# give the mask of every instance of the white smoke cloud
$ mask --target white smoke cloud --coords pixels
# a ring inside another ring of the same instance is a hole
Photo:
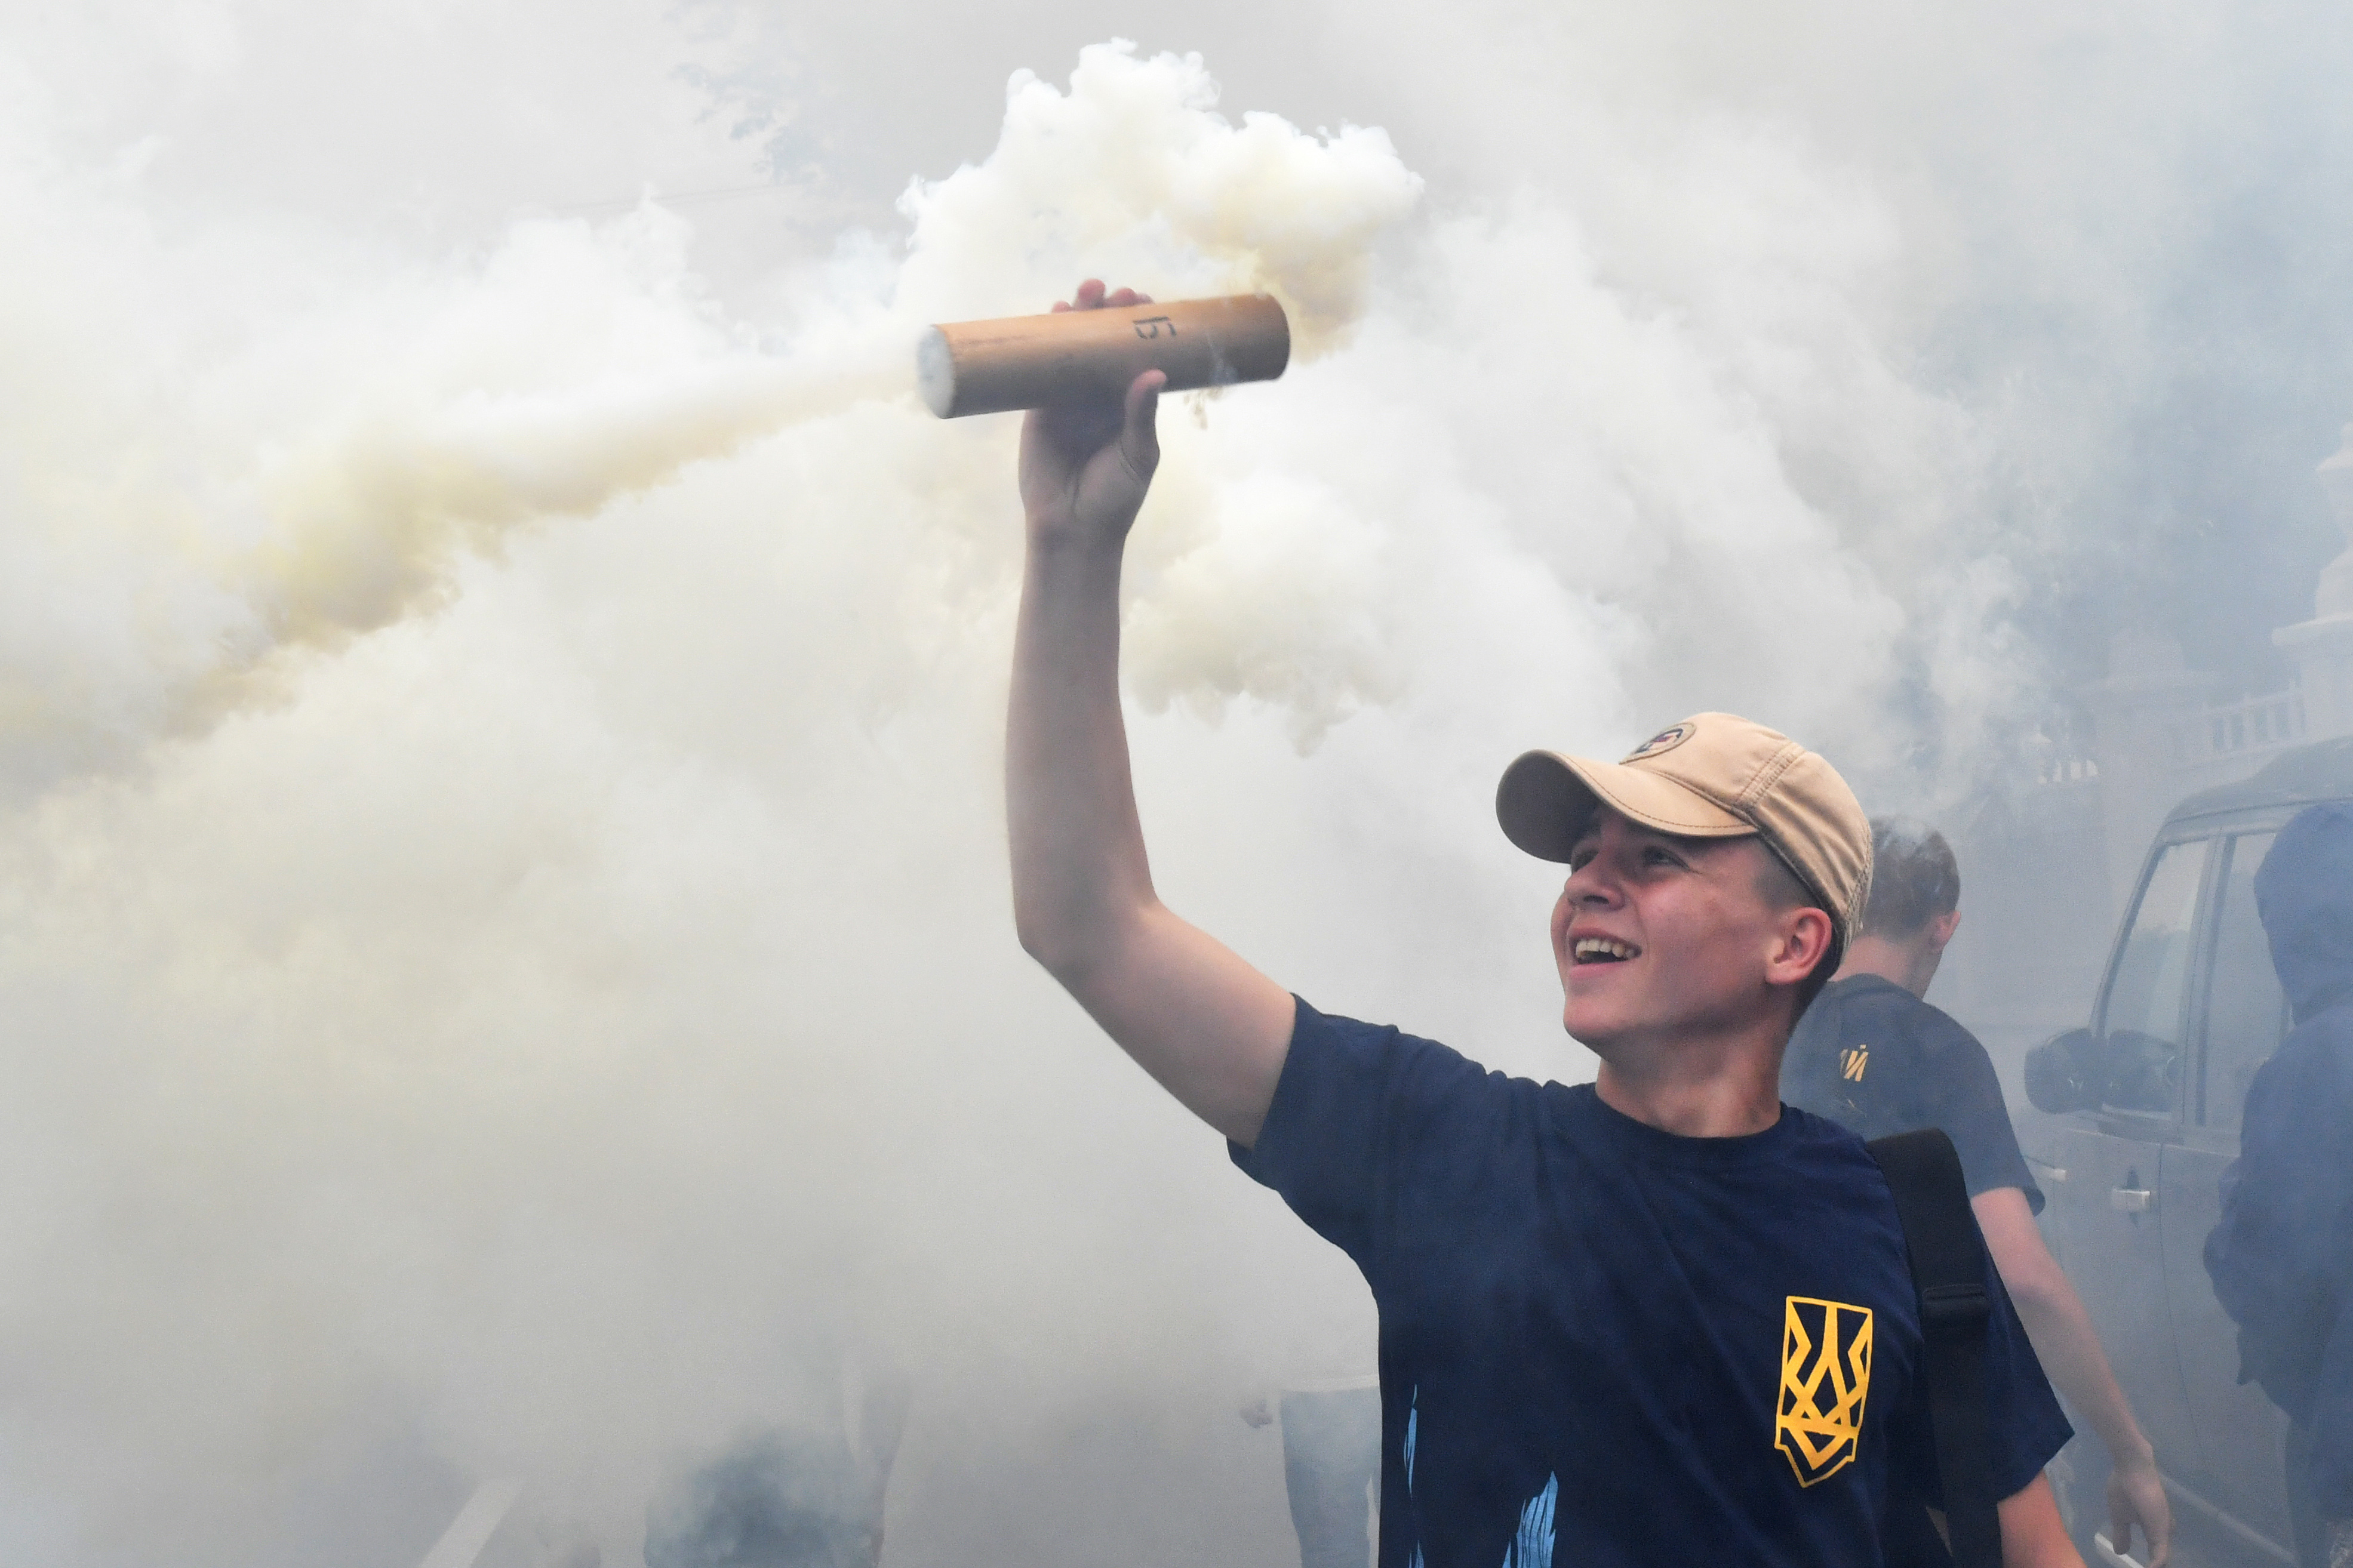
[[[1372,241],[1411,210],[1422,186],[1379,130],[1347,125],[1330,136],[1308,135],[1272,113],[1247,112],[1237,126],[1215,112],[1219,91],[1198,56],[1139,58],[1131,44],[1086,48],[1065,93],[1025,69],[1012,79],[997,150],[986,163],[911,189],[901,205],[915,226],[899,296],[919,313],[950,320],[1033,309],[1039,279],[1089,268],[1172,298],[1271,290],[1288,306],[1298,356],[1312,359],[1344,333],[1365,306]]]

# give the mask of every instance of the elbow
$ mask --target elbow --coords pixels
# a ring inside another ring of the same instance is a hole
[[[2021,1316],[2031,1318],[2065,1310],[2073,1300],[2073,1292],[2065,1274],[2034,1226],[2023,1201],[2012,1188],[1975,1199],[1987,1247],[2005,1289]]]
[[[1016,936],[1024,952],[1060,981],[1083,966],[1083,945],[1069,921],[1050,920],[1017,908],[1016,916]]]
[[[1016,935],[1023,951],[1064,986],[1075,993],[1082,992],[1088,976],[1104,963],[1110,945],[1107,923],[1016,906]]]
[[[1082,910],[1017,900],[1015,913],[1016,936],[1025,952],[1083,1003],[1103,975],[1116,967],[1124,953],[1132,950],[1132,939],[1141,910],[1092,908]]]
[[[2053,1266],[2047,1268],[2025,1268],[2011,1273],[2004,1271],[2003,1284],[2021,1317],[2031,1321],[2040,1321],[2063,1309],[2071,1294],[2063,1275]]]

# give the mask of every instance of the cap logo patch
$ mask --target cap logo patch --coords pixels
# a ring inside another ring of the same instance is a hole
[[[1695,726],[1683,722],[1662,731],[1641,743],[1621,760],[1621,764],[1661,754],[1684,742],[1695,732]]]

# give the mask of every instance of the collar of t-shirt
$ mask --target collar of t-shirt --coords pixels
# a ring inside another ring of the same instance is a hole
[[[1862,972],[1852,975],[1835,980],[1825,987],[1825,992],[1837,991],[1843,996],[1879,988],[1896,993],[1915,1001],[1920,1000],[1909,989],[1886,977],[1872,972]]]
[[[1786,1157],[1799,1134],[1796,1114],[1784,1104],[1774,1124],[1755,1133],[1719,1137],[1686,1137],[1647,1124],[1609,1106],[1592,1085],[1585,1085],[1563,1100],[1576,1131],[1606,1140],[1624,1157],[1696,1169],[1725,1170]]]

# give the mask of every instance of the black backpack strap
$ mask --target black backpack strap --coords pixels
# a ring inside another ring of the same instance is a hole
[[[1956,1568],[2001,1568],[1997,1499],[1993,1495],[1985,1366],[1991,1304],[1987,1292],[1985,1252],[1956,1150],[1942,1130],[1928,1129],[1871,1142],[1867,1149],[1883,1173],[1896,1203],[1919,1304],[1934,1442]]]

